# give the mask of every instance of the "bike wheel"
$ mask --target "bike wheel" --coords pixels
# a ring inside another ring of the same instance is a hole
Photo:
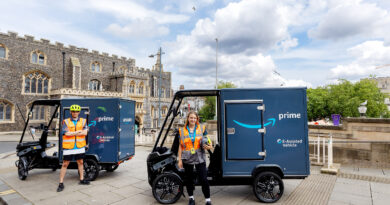
[[[181,197],[183,190],[183,185],[182,181],[179,176],[173,173],[164,173],[158,176],[157,176],[153,183],[152,188],[153,195],[154,197],[159,203],[164,204],[171,204],[176,202]]]
[[[26,179],[28,174],[27,165],[27,159],[24,157],[20,157],[18,163],[18,176],[20,180],[24,180]]]
[[[89,181],[93,181],[94,180],[98,177],[100,169],[98,164],[95,160],[91,159],[84,159],[83,163],[84,165],[84,179]]]
[[[282,197],[284,189],[284,185],[282,179],[276,173],[272,172],[260,172],[255,178],[253,185],[253,191],[255,195],[261,202],[268,203],[272,203],[277,201]]]

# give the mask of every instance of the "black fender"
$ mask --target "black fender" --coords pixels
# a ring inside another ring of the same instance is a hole
[[[92,159],[96,161],[98,164],[99,162],[99,158],[97,154],[85,154],[85,158],[83,159]]]
[[[253,179],[258,173],[266,171],[270,171],[275,173],[279,175],[282,178],[284,178],[284,174],[281,167],[279,165],[275,164],[258,164],[252,171],[252,175]]]

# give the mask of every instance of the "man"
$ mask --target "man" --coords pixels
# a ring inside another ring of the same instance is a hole
[[[88,132],[88,129],[86,119],[78,117],[82,108],[78,105],[75,104],[70,107],[71,118],[68,118],[63,121],[62,128],[63,135],[62,138],[63,158],[63,162],[60,173],[60,180],[59,185],[56,192],[61,192],[64,188],[63,182],[66,172],[68,166],[71,160],[76,160],[77,162],[80,179],[79,184],[84,185],[90,185],[89,181],[84,180],[83,169],[83,159],[85,155],[85,148],[87,144],[86,136]]]

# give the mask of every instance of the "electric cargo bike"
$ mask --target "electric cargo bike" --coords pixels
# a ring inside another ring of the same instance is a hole
[[[147,159],[148,181],[152,188],[154,199],[163,204],[175,203],[184,194],[183,189],[185,182],[184,171],[178,168],[176,158],[180,142],[180,137],[177,130],[171,131],[176,117],[182,114],[181,104],[184,98],[195,97],[215,96],[217,100],[217,136],[213,143],[215,149],[209,152],[208,178],[210,186],[221,185],[251,185],[255,196],[262,202],[270,203],[278,201],[282,197],[284,189],[283,179],[293,178],[300,179],[307,177],[310,173],[308,142],[307,107],[306,100],[306,88],[266,88],[262,89],[232,89],[210,90],[184,90],[176,92],[153,148]],[[172,145],[166,145],[169,137],[173,137]],[[194,185],[199,185],[197,178]]]
[[[79,99],[37,100],[33,102],[27,116],[22,134],[19,142],[16,148],[18,159],[15,164],[18,169],[18,175],[20,180],[25,180],[32,169],[50,169],[55,170],[61,168],[62,162],[62,124],[63,120],[70,117],[70,111],[69,109],[72,104],[77,104],[81,106],[81,111],[79,117],[86,119],[88,128],[87,145],[84,161],[84,175],[86,180],[94,180],[99,176],[99,171],[104,170],[112,172],[118,168],[119,164],[132,158],[135,153],[135,131],[134,127],[135,119],[135,105],[134,101],[127,100],[116,98],[77,98]],[[54,152],[52,156],[47,155],[46,150],[55,146],[55,142],[58,142],[58,151]],[[73,161],[69,164],[68,169],[77,169],[77,163]],[[53,141],[48,141],[49,136],[55,139]]]

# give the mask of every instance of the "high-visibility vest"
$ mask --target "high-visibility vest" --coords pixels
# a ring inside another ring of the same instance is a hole
[[[189,132],[189,131],[186,126],[182,128],[179,129],[180,139],[181,144],[180,144],[182,152],[182,157],[183,161],[190,160],[187,162],[192,163],[196,162],[193,160],[195,160],[200,163],[204,162],[205,161],[204,152],[201,148],[202,144],[203,134],[205,129],[205,125],[201,126],[197,124],[195,132],[195,139],[193,143],[192,141]]]
[[[63,135],[62,145],[63,149],[73,149],[76,143],[77,148],[81,148],[86,146],[86,136],[69,136]],[[65,119],[64,122],[68,128],[69,133],[70,132],[73,132],[83,130],[84,126],[85,128],[86,120],[83,118],[79,118],[76,125],[74,125],[73,121],[69,118],[67,119]]]

